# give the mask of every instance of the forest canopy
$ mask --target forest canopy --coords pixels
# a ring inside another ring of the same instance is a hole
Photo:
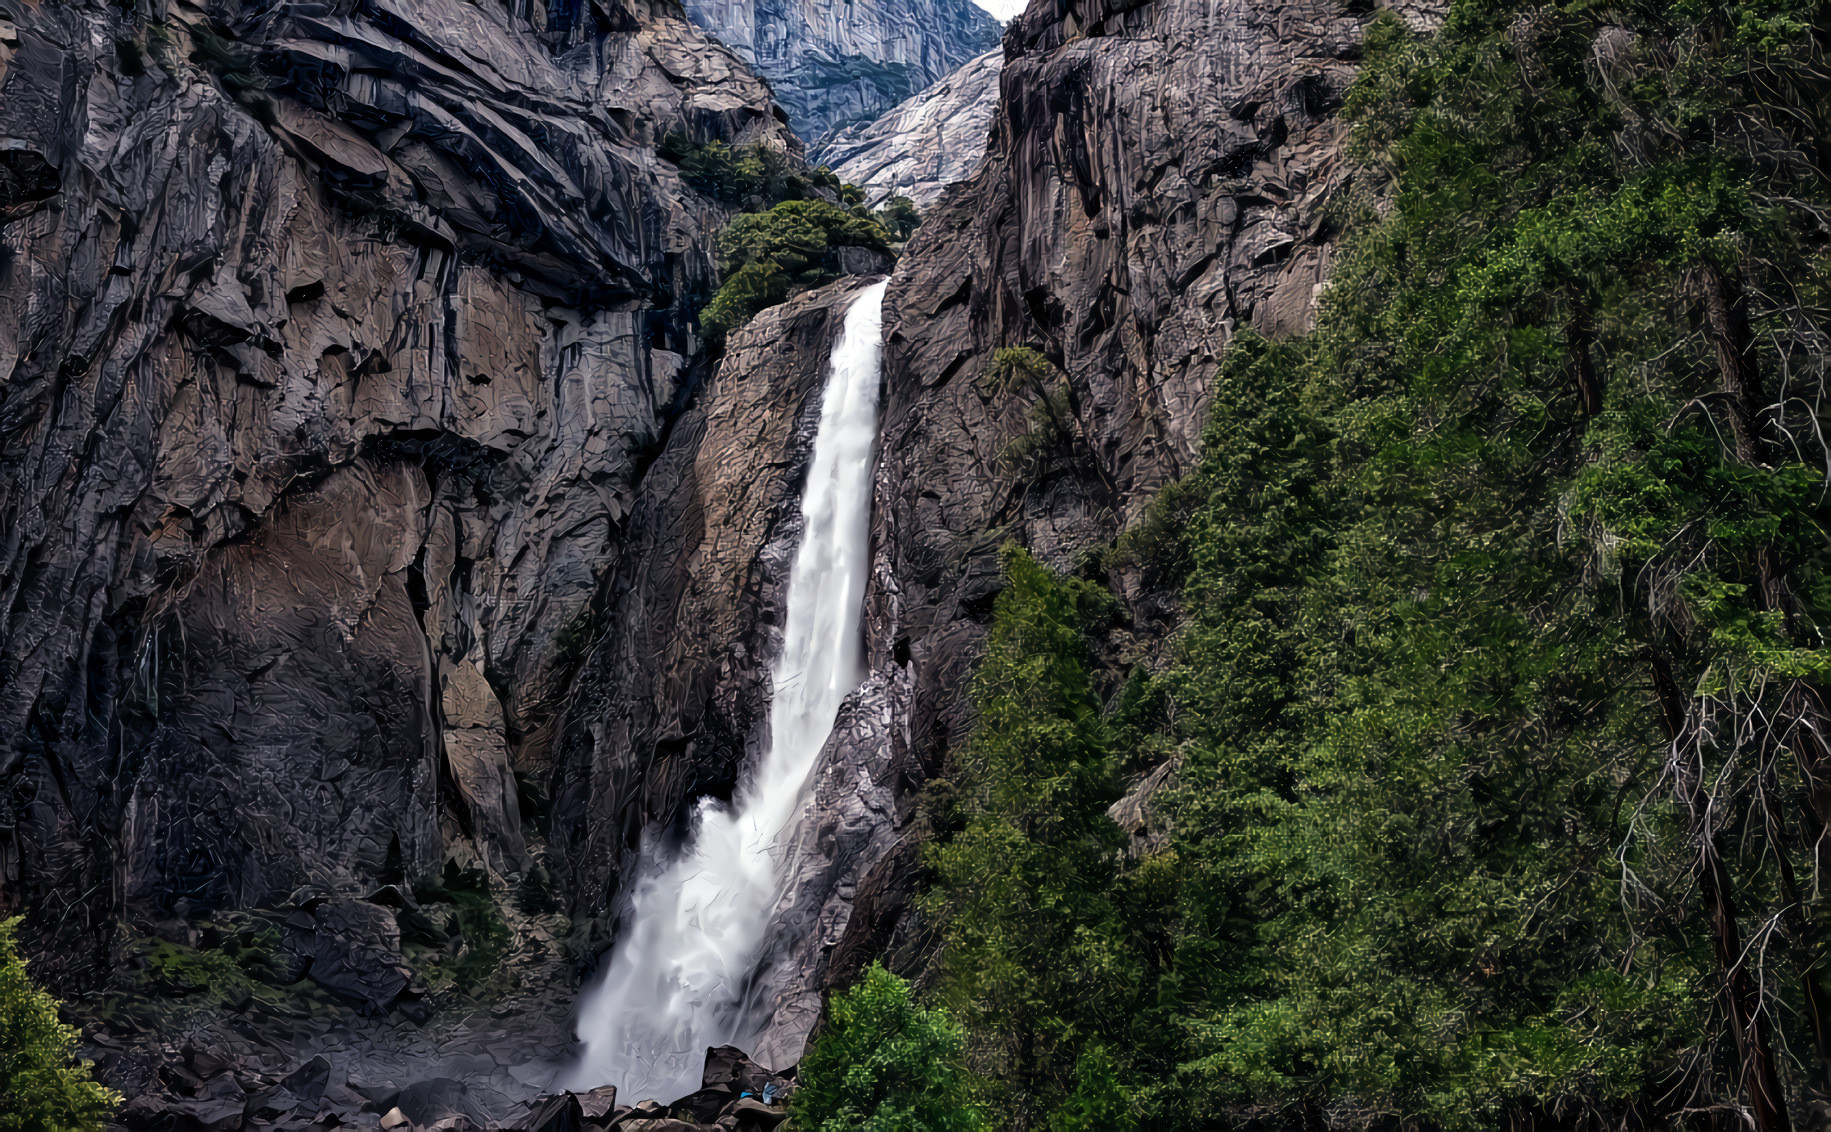
[[[1831,1095],[1825,839],[1831,816],[1825,624],[1831,617],[1831,452],[1823,439],[1831,192],[1831,10],[1795,0],[1537,5],[1461,0],[1434,35],[1380,16],[1348,104],[1355,185],[1335,217],[1346,233],[1313,332],[1277,343],[1241,331],[1227,349],[1197,466],[1106,554],[1057,571],[1013,545],[973,695],[978,723],[935,807],[924,911],[940,943],[920,983],[966,1027],[962,1061],[993,1127],[1240,1126],[1814,1127]],[[1157,653],[1130,661],[1111,643],[1140,629],[1117,593],[1176,594],[1182,620]]]

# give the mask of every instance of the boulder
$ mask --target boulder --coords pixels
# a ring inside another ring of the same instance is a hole
[[[329,1060],[320,1054],[305,1062],[281,1080],[281,1084],[304,1103],[315,1103],[323,1098],[330,1081],[331,1067]]]
[[[196,1132],[232,1132],[242,1126],[248,1100],[242,1088],[232,1075],[223,1073],[206,1082],[194,1097],[174,1100],[165,1105],[165,1111],[187,1118]]]
[[[613,1085],[607,1085],[576,1095],[584,1119],[593,1122],[604,1121],[613,1116],[616,1108],[617,1088]]]
[[[787,1078],[771,1072],[753,1061],[741,1050],[733,1045],[707,1048],[702,1078],[702,1090],[725,1089],[732,1092],[734,1096],[747,1092],[760,1094],[773,1081],[779,1086],[786,1083]]]
[[[567,1092],[554,1096],[543,1097],[536,1103],[527,1118],[516,1126],[521,1132],[580,1132],[583,1124],[583,1112],[578,1097],[571,1093]]]
[[[440,1077],[414,1083],[402,1090],[396,1103],[399,1111],[415,1126],[430,1126],[452,1117],[462,1117],[481,1126],[490,1124],[489,1117],[469,1094],[469,1087],[465,1082],[452,1078]]]
[[[669,1112],[677,1118],[690,1118],[701,1123],[709,1123],[715,1120],[733,1103],[738,1099],[738,1093],[730,1084],[701,1089],[668,1105]]]
[[[725,1114],[735,1119],[732,1126],[738,1132],[767,1132],[786,1121],[788,1113],[784,1104],[770,1105],[752,1097],[746,1097],[737,1101]]]
[[[383,1012],[407,990],[413,977],[400,952],[400,931],[393,913],[380,906],[353,899],[309,900],[285,921],[287,948],[310,961],[307,973],[312,980],[374,1012]]]

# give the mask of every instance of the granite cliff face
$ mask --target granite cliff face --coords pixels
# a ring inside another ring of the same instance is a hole
[[[435,871],[450,856],[514,874],[530,866],[516,778],[545,780],[547,748],[646,465],[693,379],[698,346],[687,311],[713,284],[709,241],[727,215],[652,156],[661,133],[798,147],[755,75],[666,6],[370,0],[357,4],[118,5],[13,1],[0,54],[0,612],[0,912],[23,910],[41,974],[77,983],[107,959],[111,925],[279,903],[306,884],[348,893]]]
[[[909,197],[919,210],[926,210],[939,199],[949,184],[967,179],[982,160],[999,97],[998,76],[1004,62],[1002,47],[973,59],[931,87],[897,105],[874,122],[843,129],[826,140],[809,160],[829,165],[842,182],[859,186],[873,208],[898,195]]]
[[[1000,25],[970,0],[755,0],[687,0],[690,17],[766,77],[799,135],[811,143],[837,129],[867,122],[996,45]]]

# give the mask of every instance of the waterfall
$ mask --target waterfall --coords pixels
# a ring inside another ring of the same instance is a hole
[[[881,308],[887,282],[862,290],[848,309],[831,361],[801,507],[803,530],[787,587],[782,652],[774,666],[769,749],[745,775],[729,804],[708,797],[699,800],[689,843],[669,857],[647,835],[624,916],[625,930],[610,955],[605,976],[582,1002],[577,1031],[585,1046],[572,1087],[617,1084],[621,1095],[671,1100],[697,1089],[705,1047],[742,1042],[751,1035],[743,999],[767,932],[767,915],[789,878],[777,842],[801,808],[816,760],[843,700],[863,679],[861,617],[869,563],[869,523],[881,353]]]

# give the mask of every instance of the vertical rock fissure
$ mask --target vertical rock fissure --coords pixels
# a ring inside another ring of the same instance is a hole
[[[709,797],[699,801],[689,841],[672,854],[656,835],[646,837],[625,911],[623,934],[607,960],[605,975],[582,1002],[578,1030],[586,1048],[575,1074],[579,1088],[614,1082],[626,1095],[672,1097],[694,1089],[705,1047],[746,1040],[756,1023],[745,1008],[745,994],[767,935],[769,914],[795,869],[781,838],[805,803],[807,785],[843,700],[863,679],[861,623],[868,570],[872,473],[881,369],[881,311],[886,282],[862,290],[848,310],[833,353],[802,503],[803,532],[787,590],[782,652],[773,667],[769,744],[728,804]]]

